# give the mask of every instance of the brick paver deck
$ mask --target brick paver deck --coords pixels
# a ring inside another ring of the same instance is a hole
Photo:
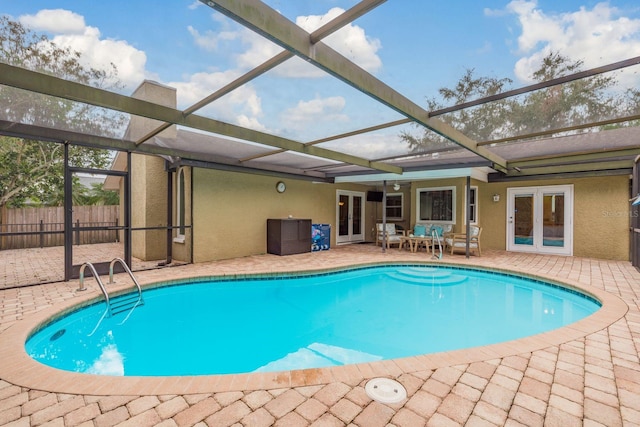
[[[64,280],[64,247],[59,246],[55,247],[34,248],[7,250],[0,251],[0,289],[5,289],[22,286],[60,281]],[[115,258],[124,258],[124,249],[122,243],[102,243],[99,244],[74,245],[72,251],[73,265],[80,265],[86,262],[96,263],[101,262],[109,262]],[[138,271],[157,268],[159,261],[144,261],[133,257],[130,268],[134,271]]]
[[[98,291],[92,288],[83,294],[76,292],[77,282],[55,283],[0,291],[0,425],[9,426],[152,426],[388,426],[498,426],[541,425],[640,426],[640,273],[625,262],[487,251],[481,257],[445,256],[441,263],[462,263],[516,271],[564,281],[600,295],[605,291],[625,302],[614,309],[619,315],[603,316],[585,323],[584,332],[570,327],[536,338],[458,352],[349,366],[335,371],[312,370],[283,373],[277,381],[271,376],[254,375],[205,377],[208,381],[201,384],[187,379],[181,385],[175,377],[170,385],[142,379],[123,388],[106,379],[92,377],[90,391],[80,393],[72,391],[88,382],[67,373],[38,376],[39,370],[6,349],[20,347],[6,341],[20,335],[26,324],[59,308],[96,295]],[[426,261],[425,253],[400,252],[393,249],[384,254],[378,248],[366,245],[350,245],[322,252],[282,257],[267,255],[141,272],[136,275],[142,284],[183,277],[288,271],[384,261]],[[407,399],[397,404],[387,405],[370,400],[364,390],[367,378],[382,376],[396,379],[407,388]]]

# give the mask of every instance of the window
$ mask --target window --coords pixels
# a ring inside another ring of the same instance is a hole
[[[425,188],[417,190],[417,215],[418,221],[430,222],[455,223],[455,187],[439,187],[435,188]]]
[[[386,195],[386,216],[388,220],[403,220],[403,193],[390,193]]]
[[[180,243],[184,243],[185,239],[185,183],[184,168],[179,168],[177,174],[177,183],[176,212],[177,216],[176,221],[178,227],[176,236],[173,241]]]
[[[470,193],[471,194],[470,201],[470,224],[477,224],[478,220],[477,206],[478,200],[478,186],[470,186]],[[465,219],[464,224],[466,224],[466,202],[465,200],[464,210],[464,215]],[[466,200],[466,186],[465,188],[465,198]]]

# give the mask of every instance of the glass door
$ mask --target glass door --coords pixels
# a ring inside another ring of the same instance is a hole
[[[573,185],[560,186],[514,188],[508,189],[507,242],[507,250],[513,251],[532,252],[566,255],[572,255],[572,217]]]
[[[338,225],[337,230],[336,243],[346,243],[364,241],[364,193],[360,192],[341,191],[337,191],[337,201],[336,212]]]
[[[533,218],[534,214],[534,198],[535,194],[527,192],[523,193],[516,192],[513,197],[514,208],[512,209],[513,217],[509,219],[513,222],[513,230],[512,243],[516,245],[534,246],[534,222]]]

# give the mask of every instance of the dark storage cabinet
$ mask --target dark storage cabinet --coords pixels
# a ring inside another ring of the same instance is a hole
[[[271,254],[284,255],[303,253],[311,251],[311,244],[312,224],[311,219],[267,219],[267,252]]]

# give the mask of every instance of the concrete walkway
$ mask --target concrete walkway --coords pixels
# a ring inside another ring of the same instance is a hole
[[[626,262],[483,251],[483,257],[445,256],[441,263],[461,263],[522,272],[563,281],[596,292],[604,291],[618,296],[627,303],[619,319],[610,324],[592,325],[593,331],[584,336],[555,334],[558,344],[548,345],[541,339],[537,349],[531,350],[520,341],[506,343],[499,358],[486,348],[439,354],[429,359],[415,358],[356,365],[338,375],[333,374],[301,384],[295,370],[290,372],[282,384],[259,387],[248,376],[240,383],[225,376],[211,377],[211,390],[190,393],[188,382],[183,393],[156,393],[139,380],[139,393],[127,394],[116,388],[106,389],[96,380],[94,392],[78,394],[47,389],[73,388],[73,381],[51,385],[47,378],[28,378],[31,372],[3,352],[0,371],[13,373],[0,379],[0,425],[11,426],[156,426],[372,426],[544,426],[640,426],[640,273]],[[367,245],[353,245],[334,248],[324,252],[282,257],[267,255],[141,272],[137,276],[142,283],[205,275],[260,273],[314,269],[386,261],[430,261],[424,253],[411,254],[393,249],[384,254],[378,248]],[[76,294],[77,283],[62,282],[23,288],[0,290],[0,345],[3,337],[45,311],[88,296]],[[371,400],[363,390],[367,380],[377,376],[392,378],[402,383],[408,391],[407,399],[397,404],[387,405]],[[40,381],[41,386],[23,386],[22,380],[31,384]],[[437,361],[429,365],[421,360]],[[8,376],[19,378],[8,382]]]

